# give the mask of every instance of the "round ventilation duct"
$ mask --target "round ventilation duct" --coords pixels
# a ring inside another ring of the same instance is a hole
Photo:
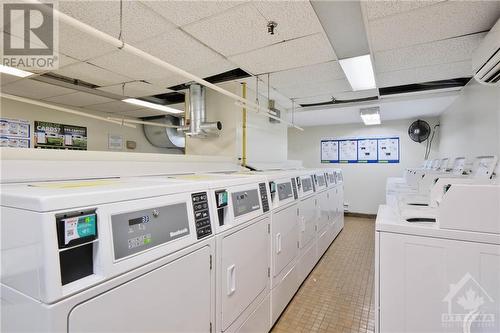
[[[179,133],[176,128],[168,128],[150,125],[143,125],[144,132],[147,139],[153,146],[161,148],[185,148],[185,136],[183,133]],[[173,125],[180,126],[180,118],[175,117],[173,116],[167,115],[162,117],[146,119],[147,121],[152,122],[168,125]]]

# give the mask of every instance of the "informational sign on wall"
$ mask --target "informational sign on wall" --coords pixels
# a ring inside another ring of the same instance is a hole
[[[321,140],[321,163],[399,163],[400,157],[400,152],[399,137],[390,137],[386,138],[366,138],[344,139],[327,139]]]
[[[69,125],[40,121],[35,121],[34,125],[35,137],[35,148],[62,149],[83,150],[87,150],[87,128],[78,126]]]
[[[25,148],[30,148],[30,123],[26,120],[16,119],[0,118],[0,147]]]

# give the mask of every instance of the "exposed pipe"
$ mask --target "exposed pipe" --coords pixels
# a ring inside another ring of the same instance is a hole
[[[181,126],[164,124],[159,123],[144,121],[132,119],[124,118],[111,117],[107,117],[107,119],[122,123],[128,123],[139,124],[155,126],[159,127],[170,128],[178,128]]]
[[[30,104],[48,108],[59,111],[80,116],[99,120],[123,126],[132,128],[136,128],[136,126],[128,123],[122,119],[110,119],[103,117],[94,115],[87,112],[79,111],[73,109],[52,104],[18,96],[2,93],[0,93],[0,97]]]
[[[169,71],[180,75],[191,81],[193,81],[218,92],[224,95],[260,111],[265,111],[263,115],[268,116],[269,110],[249,101],[249,100],[230,92],[220,87],[194,75],[177,67],[126,43],[122,40],[118,39],[73,18],[55,9],[50,8],[50,12],[54,14],[52,15],[61,22],[71,26],[76,29],[93,36],[125,52],[135,55]],[[278,118],[276,120],[301,130],[301,128],[286,121]],[[47,11],[49,11],[49,7],[41,6],[43,8]],[[41,5],[44,5],[43,2],[35,1]]]
[[[222,129],[222,124],[220,121],[214,122],[207,122],[206,119],[205,96],[205,87],[196,83],[192,83],[189,87],[190,122],[189,126],[184,126],[179,130],[186,132],[186,135],[193,137],[205,137],[209,136],[217,131]]]

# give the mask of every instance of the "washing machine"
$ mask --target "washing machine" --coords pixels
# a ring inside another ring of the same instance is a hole
[[[267,332],[270,328],[270,282],[271,268],[270,241],[271,224],[269,199],[270,195],[266,182],[266,178],[262,176],[249,176],[234,174],[194,174],[190,175],[176,175],[152,177],[144,177],[143,180],[157,183],[166,180],[175,180],[196,183],[209,183],[209,203],[194,204],[202,209],[210,206],[210,211],[214,212],[214,227],[216,246],[216,258],[215,263],[216,277],[216,292],[215,301],[216,317],[215,332]]]
[[[341,219],[341,214],[343,207],[343,195],[341,186],[340,181],[337,180],[336,171],[334,168],[324,169],[327,185],[327,189],[328,213],[329,218],[328,231],[327,235],[328,243],[331,244],[340,232],[342,228],[341,223],[344,223]]]
[[[2,265],[1,278],[2,332],[26,331],[37,332],[211,332],[215,322],[215,222],[217,217],[207,183],[153,183],[145,181],[115,179],[100,180],[13,184],[1,186],[1,245]]]
[[[314,178],[316,190],[316,213],[317,217],[316,222],[316,227],[315,240],[317,244],[317,251],[316,256],[318,261],[330,245],[331,234],[330,221],[330,210],[331,204],[329,201],[329,197],[328,184],[324,170],[320,169],[321,170],[315,170],[314,174]]]
[[[317,261],[317,252],[316,231],[318,215],[317,212],[316,186],[314,178],[315,170],[303,170],[301,175],[296,177],[297,181],[299,200],[298,206],[299,210],[299,258],[297,263],[298,279],[300,284],[302,283],[314,267]]]

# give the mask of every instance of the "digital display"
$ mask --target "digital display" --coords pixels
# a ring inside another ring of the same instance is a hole
[[[129,225],[130,226],[131,226],[143,223],[148,223],[150,221],[150,217],[148,215],[140,217],[131,219],[128,221]]]

